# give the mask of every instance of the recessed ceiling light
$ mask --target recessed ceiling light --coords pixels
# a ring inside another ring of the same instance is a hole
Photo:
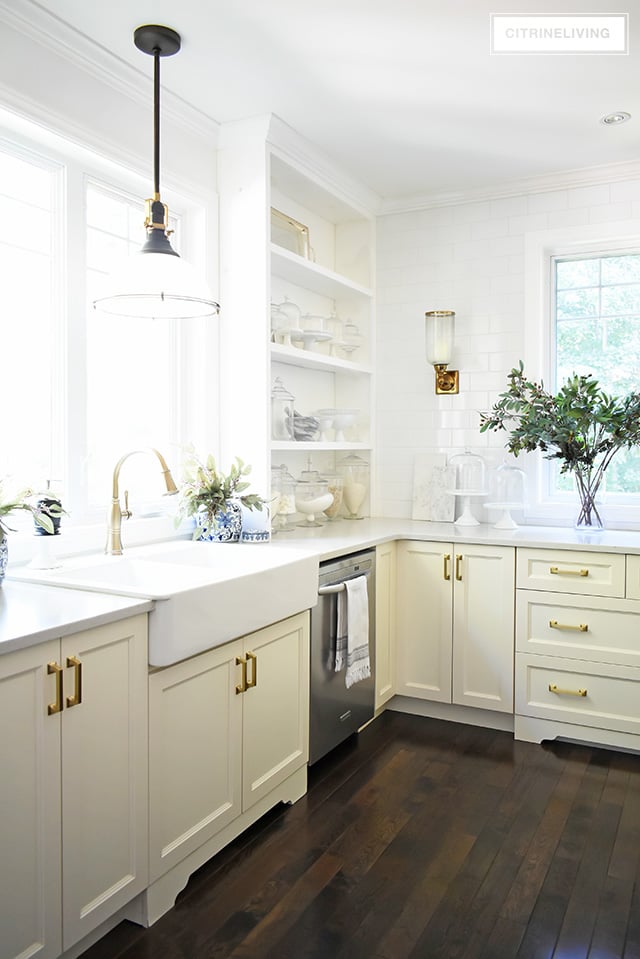
[[[632,117],[628,112],[618,111],[613,113],[606,115],[601,118],[601,122],[607,125],[613,125],[622,123],[627,121]]]

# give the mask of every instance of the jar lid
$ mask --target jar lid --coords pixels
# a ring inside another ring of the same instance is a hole
[[[277,398],[289,401],[293,401],[294,397],[285,387],[280,377],[276,377],[271,393],[272,398]]]
[[[361,457],[355,454],[350,454],[339,461],[338,466],[343,467],[354,467],[368,469],[369,467],[369,463]]]

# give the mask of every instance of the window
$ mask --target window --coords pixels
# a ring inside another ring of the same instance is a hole
[[[35,481],[30,477],[50,478],[58,472],[60,465],[51,427],[52,399],[54,391],[59,340],[58,319],[59,265],[61,257],[60,239],[55,228],[60,170],[56,165],[2,142],[0,146],[0,216],[3,226],[0,236],[0,251],[3,267],[2,373],[4,411],[2,429],[3,472],[14,475],[18,487]]]
[[[91,301],[102,274],[109,273],[119,259],[139,247],[143,239],[145,180],[53,135],[44,134],[44,142],[9,129],[0,143],[0,211],[4,228],[0,238],[6,304],[2,324],[2,360],[5,409],[0,476],[11,475],[16,484],[43,488],[48,480],[61,494],[69,514],[64,527],[104,521],[109,500],[114,466],[122,455],[143,447],[158,447],[176,473],[189,443],[215,452],[217,441],[217,324],[195,319],[184,323],[107,317],[92,310]],[[133,457],[122,476],[122,488],[130,488],[137,517],[158,512],[164,486],[154,457]],[[165,191],[172,215],[173,243],[176,250],[189,241],[201,244],[206,213],[200,204]]]
[[[547,388],[554,390],[572,373],[591,373],[607,392],[618,396],[640,389],[640,235],[636,221],[621,222],[529,233],[525,239],[525,366],[529,377],[543,380]],[[566,523],[567,511],[575,494],[571,475],[560,475],[553,461],[545,460],[541,454],[531,454],[518,462],[527,472],[529,492],[528,521]],[[638,450],[619,452],[608,469],[603,497],[606,524],[620,528],[640,526],[640,455]]]
[[[140,198],[123,196],[90,180],[86,186],[86,211],[87,252],[86,275],[87,297],[86,350],[86,427],[89,440],[86,475],[88,507],[104,507],[106,491],[115,463],[127,451],[155,445],[173,463],[182,441],[178,412],[181,386],[180,342],[177,322],[105,316],[94,313],[91,305],[102,278],[117,261],[138,250],[144,238]],[[161,494],[162,484],[153,475],[158,463],[137,456],[127,467],[128,476],[137,476],[140,488],[148,494],[155,489]],[[179,230],[179,222],[174,219],[170,224],[174,232]],[[172,237],[176,249],[178,236]]]
[[[640,390],[640,251],[602,256],[554,258],[555,286],[554,314],[555,328],[555,382],[558,387],[571,373],[592,374],[606,392],[620,396]],[[605,475],[605,488],[608,494],[640,494],[640,451],[634,450],[618,452]],[[557,489],[570,489],[571,478],[566,474],[557,478]]]

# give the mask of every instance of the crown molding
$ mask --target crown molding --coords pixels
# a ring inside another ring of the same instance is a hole
[[[633,179],[640,179],[640,159],[613,164],[581,168],[504,182],[489,187],[466,190],[383,199],[377,215],[388,215],[421,211],[449,206],[507,198],[525,194],[534,194],[572,188],[593,186]]]
[[[346,203],[370,215],[376,215],[380,210],[382,202],[381,197],[342,169],[325,153],[321,149],[298,133],[290,126],[276,115],[271,115],[268,133],[268,140],[271,146],[276,148],[282,157],[292,162],[324,184],[329,191],[341,196]]]
[[[303,176],[311,178],[333,195],[341,199],[345,205],[367,216],[375,216],[380,207],[381,197],[346,172],[315,144],[305,138],[275,114],[261,114],[252,117],[227,122],[221,125],[219,144],[220,150],[241,148],[250,143],[267,147],[284,161],[297,168]]]
[[[153,90],[153,81],[151,76],[135,68],[90,38],[76,30],[33,0],[0,0],[0,17],[2,21],[34,42],[45,47],[80,70],[104,83],[117,92],[140,104],[149,105]],[[195,108],[190,104],[163,87],[163,115],[175,125],[215,146],[217,141],[220,126],[218,122]]]

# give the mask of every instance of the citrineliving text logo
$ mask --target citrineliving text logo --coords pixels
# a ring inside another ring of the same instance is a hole
[[[490,54],[628,54],[628,14],[490,14]]]

